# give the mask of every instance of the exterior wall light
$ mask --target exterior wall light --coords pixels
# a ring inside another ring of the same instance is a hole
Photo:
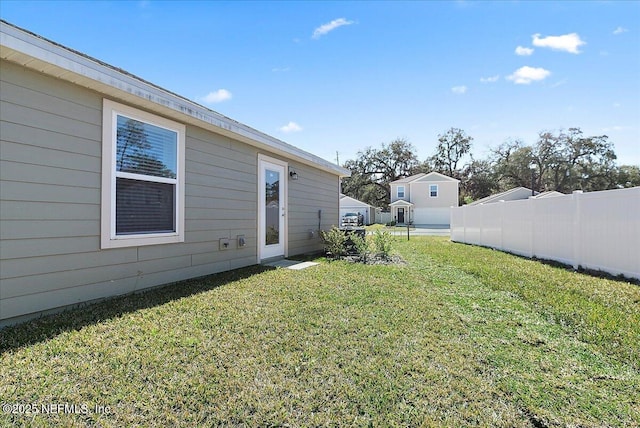
[[[298,180],[298,175],[296,171],[292,168],[290,166],[289,171],[289,176],[291,180]]]

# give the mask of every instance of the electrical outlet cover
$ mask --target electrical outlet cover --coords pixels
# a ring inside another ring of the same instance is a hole
[[[219,241],[219,249],[222,250],[226,250],[230,248],[230,242],[229,238],[221,238]]]

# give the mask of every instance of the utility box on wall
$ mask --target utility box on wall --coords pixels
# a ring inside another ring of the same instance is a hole
[[[219,241],[219,249],[222,250],[226,250],[230,248],[230,242],[229,238],[221,238]]]

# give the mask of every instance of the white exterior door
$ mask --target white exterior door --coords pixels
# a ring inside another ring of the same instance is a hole
[[[286,246],[286,217],[287,213],[286,194],[287,177],[286,170],[286,163],[271,158],[259,157],[259,177],[258,208],[259,212],[258,227],[259,239],[258,257],[259,261],[270,258],[285,256]]]

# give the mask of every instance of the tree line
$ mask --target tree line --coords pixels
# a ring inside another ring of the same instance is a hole
[[[434,153],[422,162],[417,157],[415,148],[407,139],[399,138],[378,148],[369,147],[357,153],[356,159],[346,161],[343,166],[351,171],[351,177],[343,179],[342,193],[374,206],[386,208],[390,201],[390,182],[422,172],[426,173],[435,171],[460,180],[460,203],[464,204],[519,186],[531,188],[537,192],[554,191],[568,194],[575,190],[594,191],[640,186],[640,165],[617,165],[614,147],[606,135],[594,136],[585,136],[579,128],[570,128],[566,131],[544,131],[539,133],[535,143],[528,145],[518,139],[509,140],[491,150],[486,159],[477,159],[472,152],[472,137],[460,128],[451,128],[439,136]]]

